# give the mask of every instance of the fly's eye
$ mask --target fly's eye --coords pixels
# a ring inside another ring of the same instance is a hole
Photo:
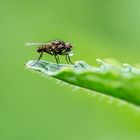
[[[70,50],[72,47],[69,43],[65,43],[65,45],[66,49]]]
[[[68,43],[65,44],[66,48],[70,48],[70,44]]]

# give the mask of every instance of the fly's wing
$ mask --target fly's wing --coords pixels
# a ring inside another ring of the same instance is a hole
[[[51,43],[27,43],[24,45],[29,46],[38,46],[49,45]]]

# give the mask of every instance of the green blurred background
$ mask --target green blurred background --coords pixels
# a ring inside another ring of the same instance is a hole
[[[0,72],[1,76],[0,81],[0,140],[140,140],[140,115],[134,110],[126,105],[121,106],[115,101],[109,104],[109,100],[106,96],[104,99],[99,95],[92,97],[83,90],[72,92],[72,88],[69,86],[61,86],[52,78],[45,78],[35,73],[29,71],[25,69],[24,65],[28,60],[38,58],[38,54],[36,52],[36,48],[32,47],[26,47],[24,43],[31,42],[46,42],[55,39],[59,39],[70,42],[74,45],[74,56],[72,57],[72,61],[83,60],[90,64],[95,65],[96,63],[95,58],[114,58],[122,62],[126,62],[132,64],[140,62],[140,57],[139,53],[140,49],[140,0],[88,0],[84,1],[78,0],[71,0],[67,1],[63,0],[42,0],[38,1],[32,0],[25,0],[21,1],[17,0],[1,0],[0,5],[0,44],[1,42],[0,53],[1,67]],[[43,59],[50,61],[55,62],[54,58],[48,55],[44,55]],[[61,62],[65,63],[64,57],[61,57]]]

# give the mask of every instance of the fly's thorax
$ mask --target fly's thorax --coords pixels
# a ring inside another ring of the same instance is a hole
[[[52,45],[56,45],[56,46],[61,44],[64,45],[65,43],[63,41],[59,40],[54,40],[50,42]]]

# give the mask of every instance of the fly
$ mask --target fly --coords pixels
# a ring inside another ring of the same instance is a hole
[[[73,55],[72,52],[73,47],[72,46],[70,43],[64,42],[60,40],[53,40],[55,41],[51,41],[47,43],[28,43],[25,45],[32,46],[38,46],[37,52],[40,54],[38,59],[33,65],[33,66],[37,64],[40,60],[45,52],[46,53],[47,53],[54,56],[57,64],[59,68],[60,59],[59,61],[59,55],[65,55],[66,60],[69,65],[69,63],[73,65],[74,65],[70,58],[71,55]]]

